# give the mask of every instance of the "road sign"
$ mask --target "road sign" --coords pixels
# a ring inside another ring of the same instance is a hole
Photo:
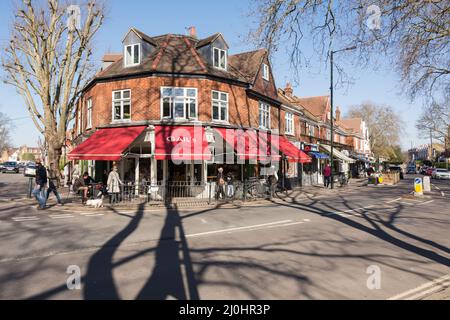
[[[423,176],[423,191],[426,192],[431,192],[431,187],[430,178],[429,176],[425,176],[424,178]]]
[[[415,178],[414,183],[414,190],[416,194],[423,194],[423,189],[422,178]]]

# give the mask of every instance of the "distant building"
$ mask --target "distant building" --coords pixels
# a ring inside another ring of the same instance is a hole
[[[443,144],[438,144],[433,143],[432,147],[432,149],[430,144],[425,144],[408,150],[408,153],[409,161],[415,161],[434,160],[442,153],[443,153],[445,149]]]

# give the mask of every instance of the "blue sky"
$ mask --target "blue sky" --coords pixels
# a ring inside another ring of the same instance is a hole
[[[107,52],[121,52],[121,40],[130,27],[135,27],[152,36],[169,33],[185,34],[185,27],[196,26],[199,38],[205,37],[217,32],[221,32],[230,46],[231,53],[236,53],[255,48],[244,41],[244,37],[253,20],[247,16],[251,2],[244,0],[227,0],[225,5],[221,2],[208,0],[172,1],[124,0],[106,0],[108,8],[106,21],[95,38],[96,58],[99,63],[102,55]],[[401,95],[401,88],[396,75],[388,65],[381,65],[378,71],[363,69],[357,66],[345,65],[346,72],[353,75],[353,84],[346,88],[340,88],[335,91],[335,104],[340,106],[344,114],[349,106],[369,100],[378,103],[391,105],[402,118],[405,124],[401,142],[403,148],[427,142],[427,138],[421,140],[415,127],[415,122],[421,110],[421,101],[411,103],[407,97]],[[13,120],[14,128],[12,135],[14,145],[26,144],[32,146],[37,145],[38,133],[33,124],[29,119],[22,100],[13,87],[8,86],[0,82],[0,112],[7,114]],[[294,87],[295,94],[299,96],[311,96],[329,94],[329,69],[317,62],[301,73],[298,86]],[[288,80],[292,82],[293,75],[291,71],[285,49],[281,47],[273,60],[273,70],[277,85],[282,88]],[[13,14],[12,7],[15,0],[1,0],[0,5],[0,45],[4,46],[8,38],[10,24]]]

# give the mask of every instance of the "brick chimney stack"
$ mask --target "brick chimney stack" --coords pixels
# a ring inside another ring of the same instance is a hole
[[[339,106],[336,108],[336,112],[335,112],[336,114],[335,119],[336,117],[336,121],[340,121],[341,119],[341,112]]]
[[[293,90],[291,84],[288,82],[286,85],[286,89],[285,87],[284,91],[286,95],[286,96],[291,97],[292,97],[293,93]]]
[[[197,34],[196,27],[194,26],[190,26],[192,27],[187,28],[189,33],[189,37],[190,36],[194,38],[197,38]]]

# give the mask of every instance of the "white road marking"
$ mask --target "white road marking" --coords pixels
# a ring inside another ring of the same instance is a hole
[[[27,217],[14,217],[11,219],[17,222],[32,221],[40,220],[41,219],[35,216],[29,216]]]
[[[48,216],[52,219],[64,219],[73,218],[74,216],[70,214],[61,214],[57,215],[50,215]]]
[[[308,222],[312,221],[309,219],[303,219],[303,221]]]
[[[431,281],[413,289],[407,291],[399,294],[388,299],[389,300],[416,299],[422,296],[437,290],[450,285],[450,274],[446,275]]]
[[[342,211],[332,212],[325,214],[327,216],[333,215],[346,216],[352,216],[349,214],[345,214],[347,213],[370,208],[374,207],[376,205],[372,205],[364,207],[363,207],[352,209]]]
[[[194,234],[186,235],[186,238],[196,237],[206,235],[222,233],[226,233],[235,231],[253,229],[262,228],[275,225],[279,225],[283,224],[290,223],[293,221],[291,220],[282,220],[284,221],[280,221],[263,224],[241,227],[231,228],[218,230],[199,233]]]
[[[83,216],[90,217],[104,216],[104,214],[102,213],[99,213],[95,214],[87,214]]]
[[[434,200],[430,200],[419,204],[417,205],[424,205],[429,203],[434,202]]]
[[[402,199],[400,196],[399,198],[392,200],[386,202],[386,203],[390,203],[398,201]]]
[[[441,196],[444,197],[445,197],[445,193],[442,191],[441,192]]]

